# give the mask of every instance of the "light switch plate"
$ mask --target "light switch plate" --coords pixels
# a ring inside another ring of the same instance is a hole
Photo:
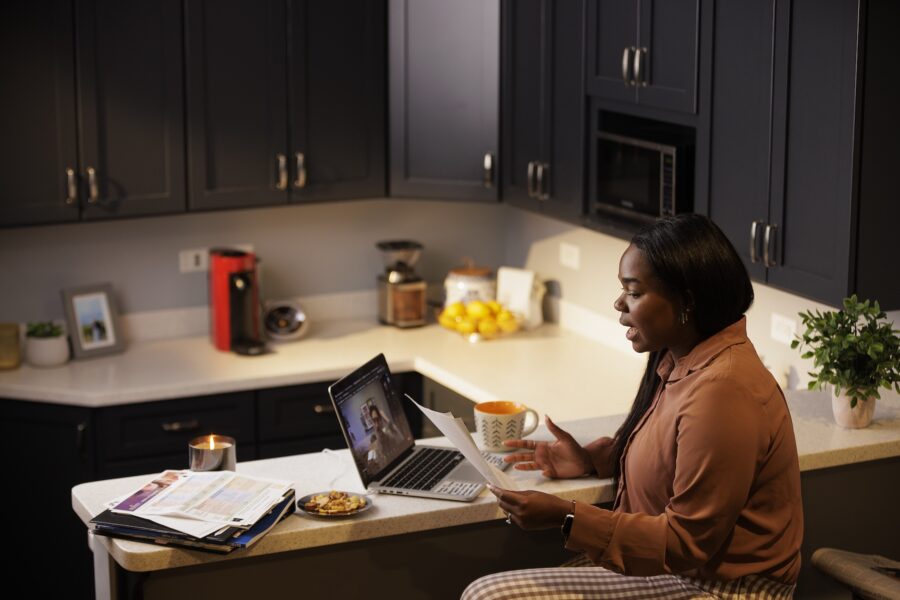
[[[777,313],[772,313],[771,322],[771,329],[770,334],[773,340],[789,346],[794,339],[797,328],[797,322],[796,320]]]
[[[204,248],[188,249],[179,252],[179,272],[183,273],[204,272],[208,270],[208,249]]]
[[[561,242],[559,246],[559,261],[562,266],[576,271],[580,269],[580,250],[578,246],[565,242]]]

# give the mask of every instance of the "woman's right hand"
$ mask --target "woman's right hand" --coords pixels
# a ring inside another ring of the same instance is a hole
[[[507,456],[503,459],[508,463],[516,463],[514,467],[519,470],[541,470],[544,476],[551,478],[574,478],[590,473],[595,469],[587,451],[567,432],[556,426],[548,416],[545,420],[548,429],[557,440],[552,442],[519,439],[506,441],[505,446],[529,450],[529,452],[518,452]]]

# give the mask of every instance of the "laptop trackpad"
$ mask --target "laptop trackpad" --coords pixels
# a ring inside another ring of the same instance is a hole
[[[484,483],[484,478],[471,463],[467,461],[463,461],[448,474],[445,479],[448,480],[479,483]]]

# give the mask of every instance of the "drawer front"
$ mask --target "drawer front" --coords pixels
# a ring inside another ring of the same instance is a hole
[[[188,469],[188,453],[186,447],[183,452],[151,457],[109,462],[98,466],[99,478],[116,478],[146,474],[157,474],[168,469]],[[239,463],[258,459],[257,449],[249,443],[238,444],[237,453],[237,459]]]
[[[146,403],[105,408],[100,410],[98,429],[99,465],[115,460],[183,453],[187,456],[187,447],[189,440],[197,436],[213,433],[235,437],[239,450],[242,444],[255,445],[254,410],[254,392],[240,392],[202,397]]]
[[[341,436],[339,425],[327,389],[329,385],[323,383],[262,390],[258,392],[258,404],[259,442],[294,440],[301,437],[320,436]]]

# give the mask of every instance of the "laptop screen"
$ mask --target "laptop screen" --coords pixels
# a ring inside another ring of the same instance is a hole
[[[329,387],[329,392],[334,403],[344,435],[360,473],[364,485],[379,479],[378,475],[414,445],[414,437],[403,410],[384,356],[380,354],[352,373]]]

